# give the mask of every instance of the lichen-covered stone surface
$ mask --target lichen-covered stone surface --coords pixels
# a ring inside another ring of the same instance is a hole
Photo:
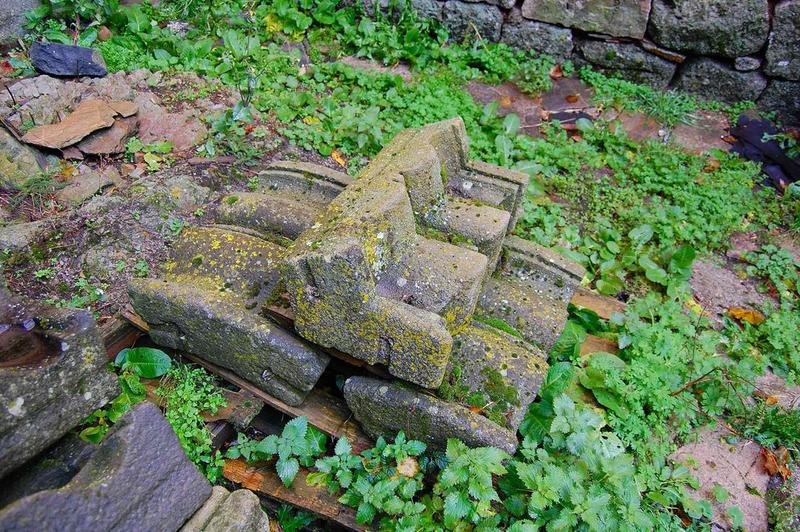
[[[677,88],[685,92],[703,97],[731,103],[743,100],[757,100],[766,87],[768,80],[759,72],[739,72],[714,59],[694,59],[686,62],[677,78]]]
[[[769,8],[767,0],[744,0],[737,2],[726,0],[654,0],[650,20],[650,34],[655,42],[668,48],[680,51],[708,55],[720,55],[732,58],[753,53],[759,51],[767,40],[769,29]]]
[[[0,511],[0,530],[87,530],[98,531],[125,530],[177,530],[211,495],[211,485],[185,455],[174,432],[157,407],[144,401],[124,415],[110,430],[97,450],[68,484],[60,488],[41,491],[16,501]]]
[[[92,316],[89,312],[26,304],[20,300],[0,295],[0,478],[46,448],[119,393],[116,377],[107,368],[106,352]]]
[[[519,9],[513,9],[503,24],[500,41],[514,48],[534,51],[552,56],[555,60],[562,61],[569,58],[573,49],[573,40],[572,33],[569,29],[525,18]]]
[[[471,447],[494,446],[513,454],[517,445],[516,433],[501,427],[484,417],[462,406],[449,403],[409,386],[367,377],[351,377],[345,382],[344,393],[348,405],[365,431],[374,437],[382,435],[387,436],[403,430],[407,437],[420,440],[435,448],[444,448],[448,438],[458,438]]]
[[[773,18],[772,32],[769,37],[769,42],[766,52],[766,61],[765,74],[796,81],[800,80],[800,0],[785,0],[778,3],[775,7]]]
[[[525,0],[522,4],[522,15],[527,18],[580,29],[589,32],[596,32],[621,37],[643,38],[646,29],[651,0]]]
[[[151,326],[150,335],[156,342],[169,347],[188,351],[235,372],[267,392],[290,404],[299,405],[316,382],[328,363],[328,357],[303,340],[259,315],[258,306],[270,297],[279,280],[279,265],[285,251],[282,247],[234,228],[210,227],[186,230],[174,247],[165,280],[146,279],[134,280],[128,288],[133,306]]]
[[[206,502],[190,519],[180,530],[180,532],[270,532],[269,518],[262,509],[258,496],[246,489],[241,489],[231,492],[221,486],[214,486],[211,495]]]
[[[610,75],[618,76],[639,83],[646,84],[658,89],[665,89],[669,84],[676,70],[677,64],[647,52],[635,44],[610,42],[593,40],[586,40],[577,45],[583,58],[600,70]]]

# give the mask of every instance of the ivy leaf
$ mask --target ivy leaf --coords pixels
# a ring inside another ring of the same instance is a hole
[[[276,470],[278,475],[286,487],[290,487],[299,470],[299,463],[297,459],[293,457],[284,460],[280,458],[276,463]]]

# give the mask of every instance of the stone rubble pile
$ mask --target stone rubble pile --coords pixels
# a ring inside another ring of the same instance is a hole
[[[269,524],[256,495],[244,489],[219,497],[203,474],[189,461],[170,425],[156,406],[146,401],[135,406],[116,422],[99,445],[92,445],[68,434],[96,409],[103,406],[120,392],[115,374],[109,370],[106,352],[92,316],[88,312],[26,303],[13,297],[0,283],[0,473],[0,530],[154,530],[221,531],[234,530],[268,532]]]
[[[148,322],[153,340],[168,347],[185,350],[231,370],[286,403],[298,406],[313,388],[333,354],[345,354],[378,367],[401,380],[390,381],[371,377],[351,377],[343,388],[346,401],[367,432],[375,436],[400,431],[439,447],[453,436],[473,445],[493,445],[514,452],[517,429],[547,370],[546,354],[558,337],[567,318],[567,304],[584,273],[582,268],[539,246],[510,235],[519,216],[527,175],[469,160],[466,131],[460,118],[400,132],[355,179],[313,164],[277,162],[260,175],[261,190],[223,196],[215,217],[220,224],[185,231],[176,243],[164,278],[132,280],[128,291],[135,310]],[[465,397],[479,395],[490,405],[503,396],[505,409],[501,419],[470,410]],[[294,318],[293,331],[269,317],[276,306]]]

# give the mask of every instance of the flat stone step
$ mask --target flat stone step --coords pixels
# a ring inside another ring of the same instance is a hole
[[[306,196],[301,193],[284,190],[258,192],[241,192],[223,197],[216,213],[216,218],[219,223],[244,227],[290,239],[295,239],[305,230],[312,226],[318,216],[324,212],[327,204],[320,201],[312,196]]]
[[[491,265],[495,265],[499,257],[503,242],[508,229],[511,215],[508,211],[503,210],[471,200],[467,200],[453,196],[436,215],[430,224],[432,228],[443,232],[449,236],[452,243],[475,246],[479,252],[487,256]]]

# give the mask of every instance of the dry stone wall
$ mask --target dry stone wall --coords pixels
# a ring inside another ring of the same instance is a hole
[[[463,0],[411,0],[413,7],[421,14],[438,18],[447,26],[456,40],[478,33],[483,38],[517,48],[548,54],[561,61],[570,59],[578,66],[589,64],[601,71],[661,89],[674,88],[705,98],[732,103],[744,99],[755,100],[763,110],[776,111],[787,122],[800,123],[800,0],[640,0],[489,0],[482,2]]]

